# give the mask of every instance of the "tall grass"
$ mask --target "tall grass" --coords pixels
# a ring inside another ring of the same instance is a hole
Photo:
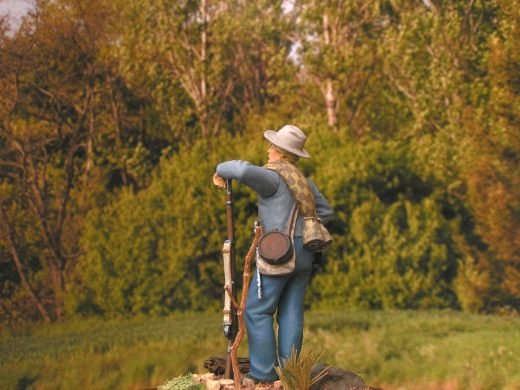
[[[318,363],[320,358],[323,356],[323,352],[319,352],[318,350],[314,350],[304,345],[299,353],[293,348],[289,357],[281,363],[279,367],[275,367],[276,372],[285,390],[300,390],[309,389],[311,385],[319,381],[325,375],[327,370],[325,369],[314,377],[311,377],[311,372],[314,365]]]
[[[466,389],[470,390],[505,389],[511,390],[520,388],[520,319],[513,318],[473,315],[447,311],[345,312],[314,312],[308,319],[305,337],[327,352],[326,362],[355,371],[369,384],[377,387],[405,389]]]
[[[397,389],[462,389],[476,390],[499,389],[520,390],[520,318],[471,315],[447,311],[404,311],[388,312],[350,311],[338,309],[334,311],[310,312],[306,314],[305,339],[311,348],[326,352],[322,359],[326,362],[358,373],[368,384],[388,390]],[[0,389],[141,389],[159,385],[190,372],[204,372],[203,361],[211,355],[224,354],[226,350],[226,339],[222,336],[221,316],[218,312],[148,319],[141,318],[110,320],[75,320],[60,324],[4,329],[0,332]],[[240,356],[247,355],[247,342],[244,341]]]

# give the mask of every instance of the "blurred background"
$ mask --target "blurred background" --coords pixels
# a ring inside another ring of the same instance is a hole
[[[0,1],[0,322],[4,325],[92,318],[151,317],[220,310],[223,278],[220,251],[225,235],[225,196],[210,184],[216,163],[228,159],[244,159],[260,165],[267,161],[263,131],[293,124],[306,131],[311,159],[300,166],[316,183],[337,212],[329,227],[336,240],[311,284],[306,302],[311,310],[427,310],[449,309],[462,312],[512,316],[520,309],[519,61],[520,5],[517,0],[412,1],[400,0],[315,1],[119,0]],[[239,268],[251,239],[250,228],[256,213],[255,195],[246,187],[234,186]]]

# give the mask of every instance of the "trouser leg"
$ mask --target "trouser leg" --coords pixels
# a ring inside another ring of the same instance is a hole
[[[278,323],[278,355],[281,362],[285,361],[290,355],[293,348],[297,354],[301,349],[303,337],[304,313],[304,299],[305,293],[310,277],[312,266],[313,254],[303,249],[298,252],[296,272],[287,283],[281,296],[278,307],[277,319]]]
[[[250,286],[245,314],[245,320],[248,336],[250,364],[250,375],[260,380],[273,381],[278,378],[274,368],[278,361],[277,350],[281,359],[286,359],[289,355],[293,346],[299,352],[301,347],[303,332],[303,306],[305,291],[309,280],[312,267],[313,254],[303,249],[300,238],[295,238],[296,257],[296,268],[294,274],[283,276],[262,276],[262,298],[258,299],[257,282],[257,273],[255,273]],[[273,316],[278,309],[278,349],[273,326]]]
[[[274,368],[277,360],[276,351],[276,341],[273,326],[273,316],[277,308],[280,296],[286,283],[289,278],[288,276],[262,276],[262,298],[259,299],[257,293],[257,273],[252,279],[248,297],[245,315],[245,320],[248,336],[249,353],[250,363],[250,375],[256,379],[268,381],[273,381],[277,379],[277,375]]]

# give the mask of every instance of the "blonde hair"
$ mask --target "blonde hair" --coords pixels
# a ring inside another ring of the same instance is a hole
[[[281,155],[282,159],[286,161],[291,163],[295,163],[299,160],[299,156],[284,150],[280,148],[273,144],[271,144],[274,149]]]

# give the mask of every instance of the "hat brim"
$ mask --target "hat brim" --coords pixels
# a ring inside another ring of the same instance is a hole
[[[291,148],[281,144],[280,143],[277,136],[277,131],[271,130],[266,130],[264,133],[264,137],[274,145],[285,151],[286,151],[300,157],[309,159],[311,156],[305,148],[301,150],[295,148]]]

